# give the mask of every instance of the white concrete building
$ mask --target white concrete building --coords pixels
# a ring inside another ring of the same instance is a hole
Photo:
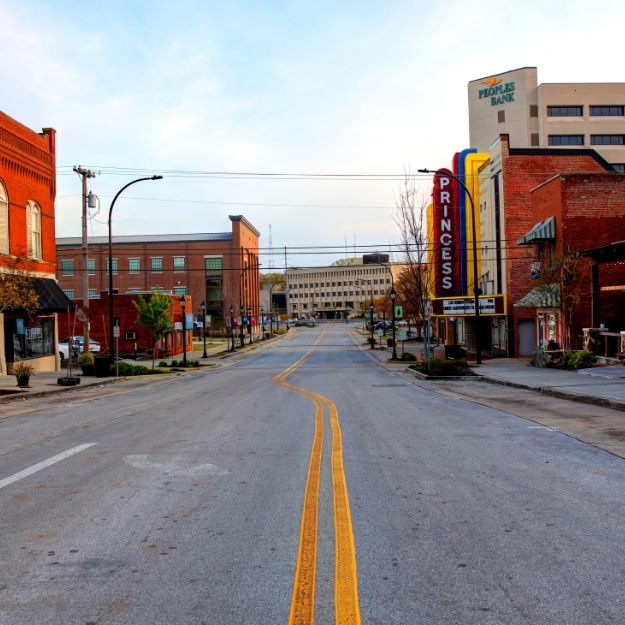
[[[508,134],[512,148],[594,148],[616,171],[625,172],[625,83],[551,83],[537,84],[537,67],[526,67],[474,80],[468,83],[468,96],[470,147],[482,152],[489,152],[490,145],[502,134]]]

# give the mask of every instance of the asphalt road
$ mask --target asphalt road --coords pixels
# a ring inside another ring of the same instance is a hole
[[[531,419],[506,412],[505,396],[490,403],[482,396],[468,401],[453,387],[428,390],[407,376],[386,370],[355,346],[348,327],[339,324],[293,330],[284,340],[226,360],[224,366],[125,392],[118,388],[77,394],[70,400],[43,400],[0,422],[0,624],[158,625],[327,624],[598,625],[624,623],[625,531],[623,524],[624,460]],[[509,407],[518,413],[529,409],[508,389]]]

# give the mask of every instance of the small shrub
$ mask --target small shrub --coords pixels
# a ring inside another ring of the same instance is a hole
[[[160,361],[157,366],[160,367],[167,367],[169,366],[167,362],[163,361]]]
[[[454,360],[449,360],[436,358],[432,358],[428,367],[428,362],[424,360],[411,366],[411,368],[427,375],[434,376],[454,377],[459,376],[469,376],[474,375],[466,360],[462,359]]]
[[[570,352],[564,352],[562,360],[562,367],[568,369],[574,370],[593,367],[597,360],[597,356],[591,352],[584,350],[577,350]]]
[[[77,360],[77,364],[84,369],[84,366],[95,366],[95,362],[94,355],[90,352],[83,352],[79,354]]]
[[[406,352],[402,355],[401,359],[404,361],[416,361],[416,356],[412,353],[410,352]]]
[[[124,362],[118,362],[118,371],[120,376],[125,376],[127,377],[141,375],[145,375],[159,372],[156,370],[152,370],[144,366],[140,365],[134,365]]]

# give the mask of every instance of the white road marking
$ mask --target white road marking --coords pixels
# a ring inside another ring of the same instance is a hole
[[[56,463],[80,452],[96,444],[97,443],[91,443],[89,444],[84,444],[73,448],[34,465],[2,480],[0,480],[0,489]]]

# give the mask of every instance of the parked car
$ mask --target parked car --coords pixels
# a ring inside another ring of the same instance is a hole
[[[67,337],[61,340],[58,345],[59,354],[62,360],[67,360],[71,351],[72,357],[75,357],[84,351],[84,336],[75,336],[73,337]],[[92,353],[100,353],[100,344],[93,339],[89,338],[89,351]]]
[[[385,320],[375,324],[374,329],[377,330],[391,330],[393,325],[391,321]]]

